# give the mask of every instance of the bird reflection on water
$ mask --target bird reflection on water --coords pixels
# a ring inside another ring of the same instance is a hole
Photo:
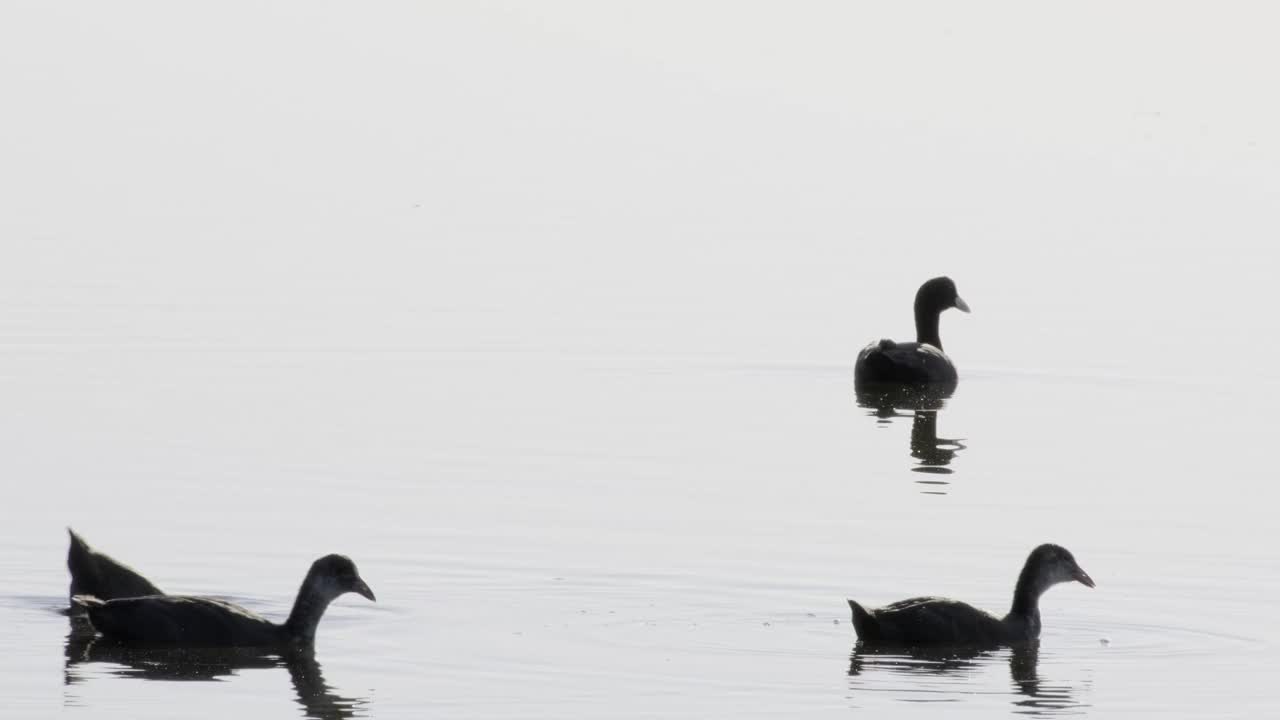
[[[897,418],[911,417],[910,455],[919,462],[911,471],[930,475],[928,479],[917,480],[926,494],[946,494],[945,489],[949,482],[941,477],[954,472],[950,465],[957,453],[967,448],[959,439],[939,438],[937,434],[937,416],[956,388],[955,383],[917,386],[905,385],[857,385],[856,392],[858,406],[871,409],[870,415],[877,418],[878,424],[887,425]]]
[[[64,684],[71,685],[85,680],[75,666],[90,663],[105,663],[112,666],[108,671],[121,677],[166,681],[214,681],[233,676],[244,670],[285,668],[289,673],[296,695],[296,701],[303,709],[306,717],[318,720],[342,720],[369,715],[368,699],[344,697],[333,692],[325,680],[311,647],[283,653],[242,648],[179,649],[168,648],[148,649],[133,648],[113,643],[95,635],[91,627],[82,619],[73,617],[71,628],[66,638]]]
[[[1079,714],[1089,706],[1075,700],[1072,686],[1064,684],[1051,684],[1043,682],[1038,675],[1039,644],[1038,640],[1005,649],[982,648],[885,648],[866,646],[862,642],[857,643],[850,657],[848,676],[858,678],[866,673],[881,672],[900,675],[932,674],[937,676],[964,675],[976,671],[1001,654],[1007,652],[1012,687],[1018,695],[1012,700],[1018,713],[1033,715],[1050,715]]]

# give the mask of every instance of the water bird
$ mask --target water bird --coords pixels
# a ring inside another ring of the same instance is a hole
[[[135,570],[107,555],[93,550],[81,536],[68,527],[70,540],[67,558],[67,564],[71,577],[69,596],[88,595],[104,600],[132,597],[163,595],[162,591]]]
[[[855,364],[855,383],[859,385],[880,383],[895,384],[937,384],[956,383],[958,376],[954,364],[944,351],[939,334],[939,320],[942,312],[953,307],[967,313],[971,311],[968,305],[958,294],[955,283],[950,277],[942,276],[927,280],[917,291],[914,303],[916,342],[898,342],[885,338],[868,345],[859,352]]]
[[[900,601],[877,609],[869,610],[849,599],[853,623],[859,640],[865,644],[911,647],[932,645],[979,646],[1009,645],[1037,639],[1042,631],[1038,604],[1040,596],[1055,584],[1075,581],[1092,588],[1096,585],[1067,549],[1055,544],[1042,544],[1030,553],[1016,583],[1012,606],[1008,614],[999,618],[959,601],[934,597],[921,597]]]
[[[92,627],[107,639],[134,646],[203,648],[220,647],[249,647],[278,648],[311,646],[321,617],[331,602],[347,592],[355,592],[374,602],[374,593],[360,576],[354,563],[347,556],[332,554],[318,559],[312,564],[299,590],[291,613],[285,623],[277,624],[231,602],[207,597],[162,595],[104,600],[91,596],[77,595],[72,601],[86,608]]]

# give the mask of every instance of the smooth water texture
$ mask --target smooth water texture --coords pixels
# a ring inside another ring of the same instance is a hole
[[[1064,18],[1030,6],[857,10],[839,4],[796,7],[440,4],[348,8],[285,3],[198,16],[177,8],[17,5],[0,10],[0,74],[9,95],[0,177],[0,438],[0,576],[0,716],[28,718],[422,717],[511,718],[1050,716],[1260,717],[1274,714],[1280,566],[1272,494],[1280,347],[1273,331],[1279,111],[1265,88],[1278,51],[1259,17],[1081,5]],[[313,656],[124,652],[91,641],[67,619],[66,525],[170,592],[218,595],[282,620],[309,562],[330,551],[351,555],[379,600],[342,596],[321,622]],[[1047,540],[1068,546],[1098,586],[1060,585],[1045,595],[1039,647],[971,654],[876,654],[856,648],[845,598],[872,605],[937,593],[1003,613],[1027,551]],[[950,274],[974,312],[944,314],[941,335],[962,376],[953,396],[919,406],[871,402],[854,394],[851,363],[861,345],[884,336],[911,338],[911,296],[926,277]]]

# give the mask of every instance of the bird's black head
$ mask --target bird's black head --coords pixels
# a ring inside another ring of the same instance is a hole
[[[942,276],[927,280],[917,292],[915,303],[917,313],[924,311],[939,313],[953,307],[967,313],[971,311],[969,306],[959,295],[954,281],[950,277]]]

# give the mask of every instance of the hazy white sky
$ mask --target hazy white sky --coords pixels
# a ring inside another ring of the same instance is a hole
[[[1204,282],[1230,298],[1160,329],[1247,331],[1250,320],[1231,326],[1231,306],[1265,299],[1270,280],[1280,144],[1274,11],[1269,4],[1089,3],[309,3],[9,3],[0,10],[0,83],[7,99],[0,137],[1,296],[13,305],[103,305],[138,306],[265,304],[305,325],[305,307],[329,308],[309,321],[322,326],[347,307],[346,335],[378,317],[461,309],[544,334],[563,317],[562,332],[603,331],[610,321],[585,319],[603,307],[660,328],[672,313],[706,310],[705,322],[750,334],[765,315],[790,328],[801,317],[839,353],[866,333],[845,327],[853,307],[879,297],[895,312],[921,278],[944,271],[955,276],[977,310],[1030,302],[1042,318],[1066,320],[1087,289],[1105,299],[1084,324],[1111,316],[1105,305],[1140,288],[1137,311],[1167,309],[1172,291]],[[1022,317],[972,328],[1006,337]],[[409,315],[393,328],[423,324]],[[183,318],[200,335],[200,318]],[[11,315],[22,328],[38,321]]]

